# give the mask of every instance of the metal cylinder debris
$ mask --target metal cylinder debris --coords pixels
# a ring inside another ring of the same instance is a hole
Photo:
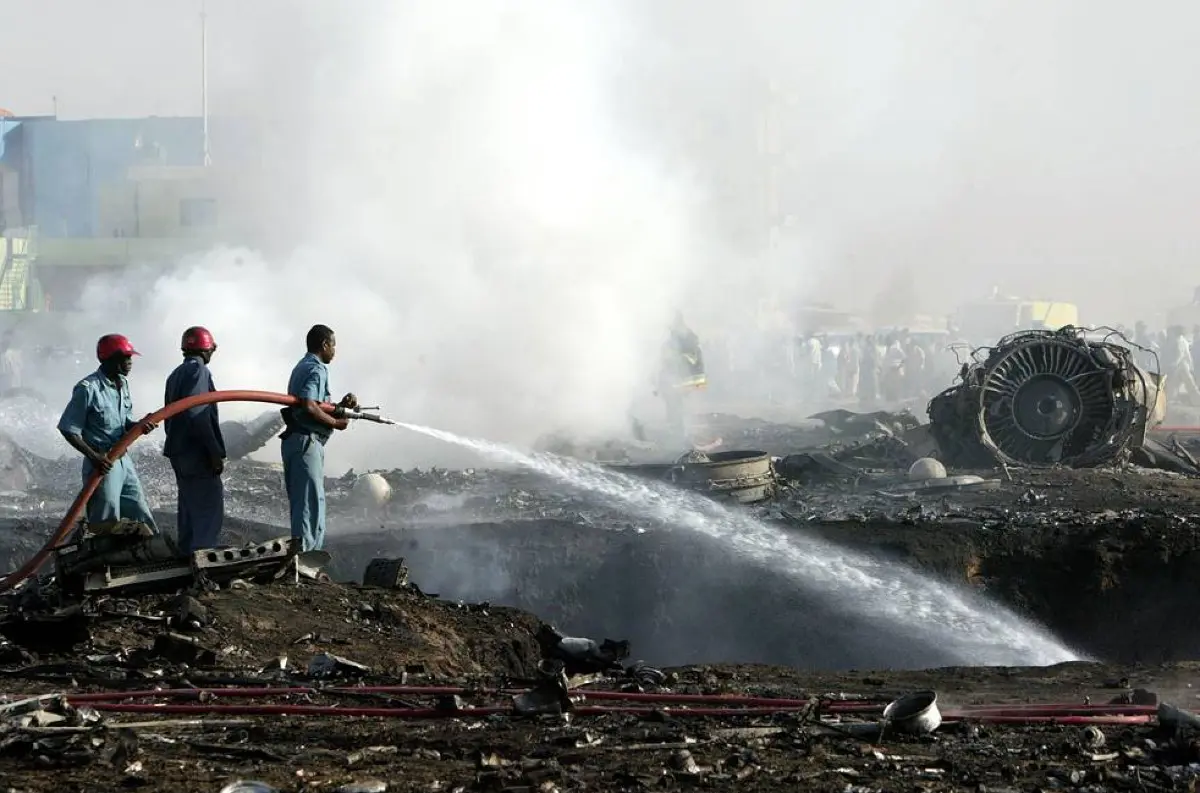
[[[632,475],[664,480],[680,487],[745,504],[763,501],[774,495],[776,479],[771,456],[765,452],[754,450],[739,450],[687,456],[685,461],[663,464],[613,465],[613,469]]]
[[[905,696],[889,704],[883,711],[883,717],[896,731],[916,735],[930,734],[941,725],[942,717],[937,705],[937,696],[935,691],[924,691]]]
[[[740,503],[752,503],[764,500],[773,494],[774,478],[770,454],[761,451],[749,450],[745,451],[729,451],[710,454],[706,461],[689,463],[678,466],[672,474],[673,481],[687,487],[725,496]]]

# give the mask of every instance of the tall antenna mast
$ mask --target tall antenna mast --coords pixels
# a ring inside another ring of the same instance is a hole
[[[211,158],[209,142],[208,84],[207,57],[207,25],[206,0],[201,0],[201,64],[202,78],[201,82],[202,104],[202,144],[203,164],[206,168],[211,165]]]

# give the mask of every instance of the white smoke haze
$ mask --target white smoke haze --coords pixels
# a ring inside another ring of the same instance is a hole
[[[241,250],[217,250],[156,281],[143,299],[148,310],[124,325],[143,351],[133,387],[140,406],[161,402],[159,379],[148,375],[174,365],[180,329],[193,322],[213,329],[221,348],[213,364],[219,387],[283,390],[290,368],[303,352],[303,332],[319,321],[338,332],[339,351],[330,375],[337,395],[349,389],[398,418],[526,443],[561,425],[624,432],[629,401],[646,383],[666,323],[685,285],[696,242],[690,211],[699,191],[624,144],[607,107],[607,66],[619,58],[618,26],[602,13],[545,2],[510,11],[462,2],[406,6],[377,4],[353,26],[354,49],[336,51],[310,79],[313,94],[271,108],[266,123],[293,125],[298,112],[323,95],[322,111],[268,159],[294,169],[310,163],[308,198],[275,193],[273,213],[292,211],[313,221],[292,251],[272,258]],[[331,468],[427,463],[410,452],[415,441],[369,425],[339,436],[329,449]],[[90,305],[105,305],[113,282],[97,279]]]
[[[1088,323],[1147,320],[1189,296],[1196,280],[1199,106],[1190,97],[1200,54],[1188,38],[1198,11],[1180,0],[1138,10],[1116,0],[963,4],[949,0],[805,3],[659,0],[563,3],[529,0],[500,4],[481,0],[335,3],[322,0],[209,0],[212,113],[253,119],[268,145],[250,152],[214,137],[215,168],[237,164],[242,212],[263,234],[259,251],[218,249],[147,289],[145,314],[110,311],[108,298],[131,281],[94,283],[94,312],[145,350],[134,377],[139,407],[157,407],[181,329],[196,322],[213,328],[222,347],[213,365],[220,387],[282,390],[311,323],[329,323],[340,337],[331,380],[401,419],[521,444],[563,424],[598,432],[623,428],[629,400],[643,394],[665,321],[678,304],[705,340],[724,330],[750,337],[761,301],[827,300],[884,323],[910,312],[948,314],[963,300],[992,290],[1078,302]],[[8,0],[15,12],[0,33],[0,57],[29,78],[4,103],[16,112],[38,112],[55,93],[66,116],[198,113],[198,0],[113,0],[113,4]],[[328,447],[332,468],[428,463],[437,449],[374,427],[356,427]],[[778,185],[780,228],[769,250],[765,228],[770,181]]]

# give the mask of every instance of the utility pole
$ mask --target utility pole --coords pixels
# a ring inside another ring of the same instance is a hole
[[[209,142],[208,86],[207,55],[207,25],[206,0],[201,0],[201,71],[202,129],[202,146],[203,164],[206,168],[211,165],[211,158]]]

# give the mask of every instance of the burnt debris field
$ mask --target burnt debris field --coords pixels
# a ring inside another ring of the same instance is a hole
[[[1198,490],[1186,436],[1154,434],[1088,468],[1003,461],[975,467],[935,465],[937,436],[907,413],[833,412],[787,426],[717,414],[706,416],[707,449],[671,462],[650,444],[549,439],[525,469],[383,471],[328,480],[331,528],[328,554],[297,554],[288,539],[278,467],[244,458],[275,429],[248,424],[241,458],[228,466],[230,548],[183,557],[161,537],[76,534],[41,571],[0,596],[0,772],[10,790],[316,791],[607,791],[691,787],[755,790],[1190,790],[1200,766],[1195,740],[1200,627],[1192,617],[1200,580],[1200,519],[1193,512]],[[10,571],[35,554],[52,533],[79,480],[72,460],[49,460],[10,440],[3,445],[6,502],[0,561]],[[134,451],[169,539],[174,492],[165,462],[150,449]],[[619,498],[595,484],[605,471],[638,497]]]

